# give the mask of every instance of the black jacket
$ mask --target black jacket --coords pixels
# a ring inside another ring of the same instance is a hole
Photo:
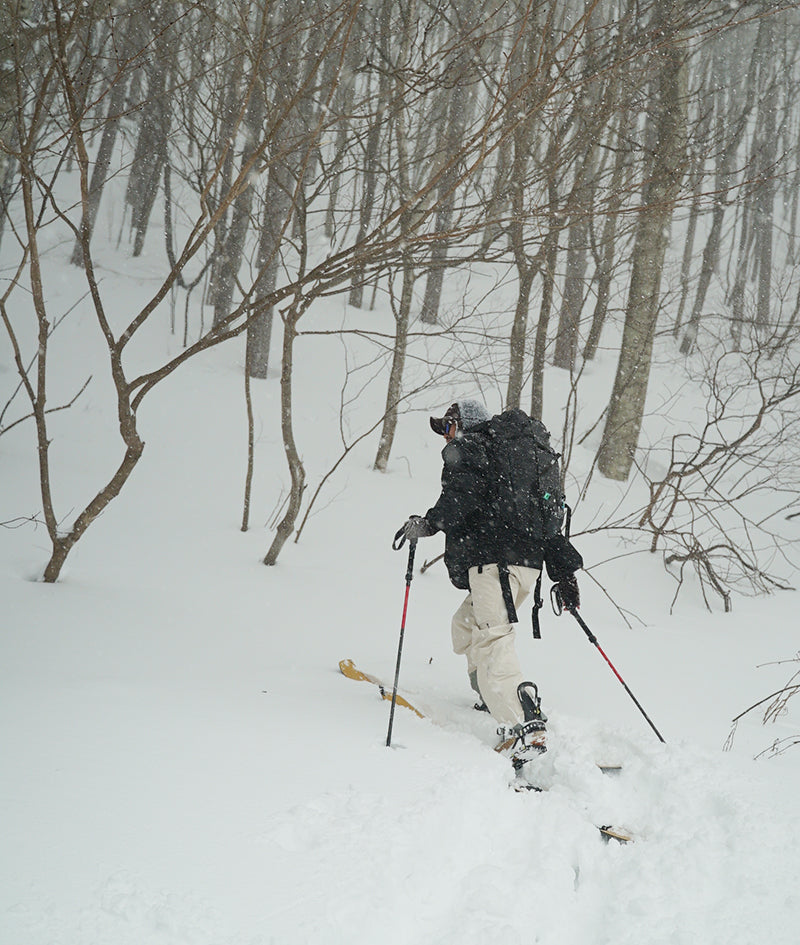
[[[445,561],[451,581],[458,588],[469,589],[468,572],[470,567],[494,563],[521,565],[538,569],[542,568],[542,536],[514,529],[502,524],[496,507],[493,480],[498,471],[491,455],[492,441],[488,431],[489,423],[483,423],[449,443],[443,449],[442,491],[437,502],[426,514],[425,518],[434,529],[443,531],[446,536]]]

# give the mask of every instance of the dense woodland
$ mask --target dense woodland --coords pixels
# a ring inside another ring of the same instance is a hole
[[[470,346],[502,389],[503,402],[542,416],[548,371],[565,371],[573,390],[562,431],[565,462],[588,427],[602,431],[592,469],[579,487],[584,495],[593,476],[624,482],[637,476],[646,497],[596,525],[642,536],[671,568],[696,570],[705,592],[729,606],[733,586],[762,592],[783,582],[772,562],[788,550],[780,526],[799,504],[796,395],[800,392],[800,230],[800,13],[795,2],[698,0],[352,0],[155,0],[146,4],[125,0],[2,0],[0,7],[0,311],[18,385],[0,393],[0,437],[22,422],[36,426],[44,520],[54,549],[44,579],[55,581],[72,547],[122,488],[144,452],[136,413],[149,392],[196,353],[246,333],[248,378],[271,378],[281,389],[281,427],[291,486],[265,563],[273,563],[298,526],[313,492],[296,442],[292,406],[295,347],[311,305],[339,295],[358,316],[359,336],[369,336],[363,314],[381,306],[393,313],[394,335],[375,329],[386,406],[373,425],[376,470],[387,470],[399,415],[421,384],[408,378],[408,346],[421,337],[440,342],[442,372]],[[44,275],[56,247],[85,276],[85,298],[105,343],[116,395],[123,454],[114,476],[65,524],[54,504],[48,455],[51,412],[69,405],[49,401],[48,346],[63,312],[51,310]],[[105,295],[98,273],[98,212],[111,189],[124,193],[124,218],[114,250],[122,261],[157,249],[160,264],[148,304],[129,312]],[[691,377],[706,406],[701,420],[654,443],[641,437],[655,346]],[[134,340],[168,310],[181,352],[143,370],[129,352]],[[580,419],[580,376],[601,350],[617,364],[607,403]],[[461,290],[479,268],[503,287],[503,305]],[[778,497],[768,516],[754,509],[766,489]]]

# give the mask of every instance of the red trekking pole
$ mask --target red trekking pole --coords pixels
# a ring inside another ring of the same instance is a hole
[[[574,617],[589,640],[598,650],[643,716],[660,741],[665,744],[664,739],[650,718],[600,645],[596,637],[575,608],[567,608],[569,613]],[[551,597],[554,611],[558,616],[563,611],[563,604],[557,583],[551,590]]]
[[[386,743],[386,747],[391,747],[391,740],[401,662],[406,620],[411,582],[413,577],[413,568],[416,546],[416,539],[409,541],[409,550],[404,601],[399,640],[388,728]],[[392,546],[394,550],[400,550],[406,539],[401,529],[395,536]]]

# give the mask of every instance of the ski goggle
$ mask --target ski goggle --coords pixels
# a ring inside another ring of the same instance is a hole
[[[449,420],[445,420],[443,428],[445,436],[448,436],[452,430],[456,429],[456,422]]]

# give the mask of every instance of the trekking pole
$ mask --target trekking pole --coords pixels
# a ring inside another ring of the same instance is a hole
[[[664,739],[644,709],[600,645],[596,637],[575,608],[567,608],[569,613],[574,617],[589,640],[598,650],[641,713],[662,744],[666,744]],[[554,610],[560,615],[561,609],[556,610],[557,606],[561,607],[560,595],[556,592],[552,597]],[[554,590],[559,586],[555,585]]]
[[[386,743],[386,747],[391,747],[391,741],[394,715],[396,705],[398,685],[406,620],[411,582],[413,577],[413,568],[416,546],[416,539],[409,541],[409,550],[404,601],[398,646],[397,657],[392,696]],[[394,550],[400,550],[406,539],[401,529],[395,536],[392,546]]]

